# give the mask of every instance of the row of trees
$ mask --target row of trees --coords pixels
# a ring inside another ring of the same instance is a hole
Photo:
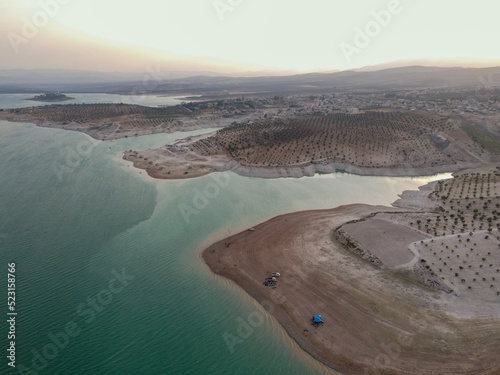
[[[414,114],[369,112],[364,114],[351,115],[347,114],[332,114],[325,116],[305,116],[281,120],[272,120],[240,124],[236,123],[217,132],[215,136],[198,142],[192,146],[193,150],[203,155],[226,153],[233,157],[245,160],[247,164],[276,166],[301,164],[326,161],[340,161],[360,166],[372,166],[387,167],[410,163],[416,166],[433,163],[452,163],[451,159],[435,147],[428,138],[428,134],[445,131],[452,126],[445,119]]]
[[[157,116],[186,115],[190,113],[187,109],[181,106],[163,107],[149,107],[137,105],[119,104],[68,104],[66,105],[51,105],[45,106],[24,108],[17,110],[19,114],[29,114],[36,118],[42,118],[48,121],[61,122],[80,122],[96,120],[126,115]]]

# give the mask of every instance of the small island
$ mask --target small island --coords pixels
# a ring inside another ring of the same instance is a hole
[[[48,102],[52,102],[65,101],[74,99],[76,98],[66,96],[65,94],[57,93],[44,93],[46,94],[37,95],[32,98],[28,98],[27,100],[37,101]]]

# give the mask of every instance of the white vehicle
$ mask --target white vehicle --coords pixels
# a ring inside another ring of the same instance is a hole
[[[274,272],[273,274],[272,272],[272,277],[280,277],[280,273]]]

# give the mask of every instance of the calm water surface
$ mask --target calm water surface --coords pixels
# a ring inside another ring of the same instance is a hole
[[[69,97],[73,97],[74,99],[61,102],[44,102],[25,100],[39,94],[0,94],[0,109],[11,108],[21,108],[35,106],[42,106],[54,104],[87,104],[106,103],[117,104],[121,103],[128,104],[134,104],[146,106],[156,107],[160,105],[176,105],[185,100],[183,97],[160,96],[148,95],[129,95],[107,94],[99,93],[93,94],[64,93]]]
[[[431,178],[362,177],[346,174],[323,175],[310,178],[265,180],[241,177],[230,172],[183,181],[164,181],[152,180],[120,159],[121,152],[130,149],[153,148],[197,132],[153,135],[109,142],[96,141],[81,133],[36,127],[32,125],[0,122],[0,264],[6,274],[8,261],[17,264],[17,365],[36,370],[38,374],[293,374],[302,375],[328,373],[325,369],[300,351],[277,324],[252,300],[231,284],[210,274],[200,255],[204,248],[217,240],[280,214],[299,210],[327,208],[356,202],[389,205],[405,189],[415,189]],[[264,318],[249,331],[241,331],[241,322],[260,316]],[[239,341],[230,348],[225,340],[239,336]],[[19,373],[6,370],[4,355],[0,373]],[[1,333],[2,348],[6,347],[6,335]]]

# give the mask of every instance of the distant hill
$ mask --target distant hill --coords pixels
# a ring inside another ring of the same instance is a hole
[[[293,93],[323,91],[334,89],[365,89],[372,90],[438,88],[471,88],[480,87],[485,84],[493,86],[500,86],[500,67],[482,68],[457,68],[410,66],[372,71],[347,71],[327,73],[312,73],[281,76],[237,77],[209,72],[155,72],[149,76],[150,82],[154,82],[150,93],[176,93],[241,92]],[[77,92],[130,92],[135,88],[142,87],[143,78],[148,77],[148,73],[132,73],[59,70],[0,70],[0,92],[29,92],[52,91]]]
[[[28,100],[46,102],[57,102],[70,100],[74,99],[74,98],[66,96],[65,94],[55,93],[47,93],[39,95],[26,99]]]
[[[347,71],[332,73],[313,73],[279,77],[258,77],[252,78],[212,77],[200,76],[174,80],[158,86],[157,90],[162,91],[212,91],[216,90],[257,92],[284,93],[324,91],[335,89],[359,89],[378,90],[434,88],[471,88],[480,87],[485,83],[493,85],[500,85],[500,67],[488,68],[449,68],[412,66],[401,68],[394,68],[376,71],[361,72]]]

